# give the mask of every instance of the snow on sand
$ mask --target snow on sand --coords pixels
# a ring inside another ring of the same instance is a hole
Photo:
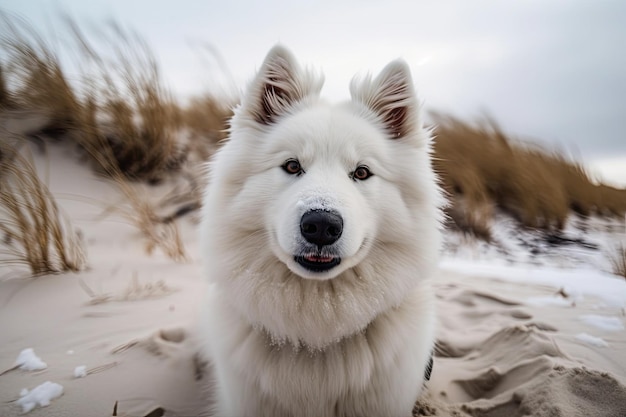
[[[28,413],[38,406],[45,407],[49,406],[52,400],[60,397],[63,393],[63,387],[59,384],[47,381],[29,391],[28,389],[23,389],[20,393],[20,398],[15,402],[22,407],[22,413]]]

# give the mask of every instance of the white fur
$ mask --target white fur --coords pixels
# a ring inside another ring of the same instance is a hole
[[[429,160],[429,134],[422,126],[408,66],[402,61],[391,62],[376,79],[355,80],[351,85],[352,101],[333,105],[319,99],[322,79],[300,68],[289,52],[279,45],[271,50],[232,120],[230,140],[217,152],[211,165],[210,184],[204,201],[202,229],[203,254],[211,286],[203,330],[207,354],[213,363],[217,385],[215,415],[227,417],[336,416],[409,416],[422,387],[425,368],[434,345],[434,302],[428,279],[436,266],[440,240],[439,226],[443,201]],[[294,261],[294,255],[305,243],[300,232],[300,219],[306,210],[333,210],[343,217],[343,233],[332,249],[341,256],[341,263],[327,272],[311,272]],[[298,176],[287,173],[280,167],[291,158],[298,160],[306,173]],[[359,165],[367,165],[374,176],[364,181],[353,180],[350,175]]]

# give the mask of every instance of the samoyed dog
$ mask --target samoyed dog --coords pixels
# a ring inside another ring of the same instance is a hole
[[[210,287],[202,331],[215,378],[214,415],[227,417],[338,416],[410,416],[429,370],[435,335],[434,297],[429,282],[438,259],[442,198],[429,158],[430,134],[423,127],[408,65],[400,60],[389,63],[376,78],[355,78],[350,85],[351,101],[332,105],[319,98],[323,78],[300,67],[290,52],[280,45],[270,51],[231,120],[230,138],[214,156],[202,214],[202,246]]]

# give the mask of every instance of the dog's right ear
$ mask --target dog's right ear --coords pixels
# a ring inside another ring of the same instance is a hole
[[[273,124],[279,116],[289,112],[293,105],[309,95],[320,92],[322,84],[321,79],[316,80],[314,76],[301,70],[293,55],[281,45],[276,45],[269,52],[250,88],[249,92],[243,105],[243,110],[252,116],[256,122],[265,125]]]

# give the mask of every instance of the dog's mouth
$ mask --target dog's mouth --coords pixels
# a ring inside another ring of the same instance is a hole
[[[340,264],[342,258],[331,256],[325,256],[318,254],[307,254],[300,256],[295,256],[294,259],[297,263],[306,269],[313,272],[324,272],[329,270]]]

